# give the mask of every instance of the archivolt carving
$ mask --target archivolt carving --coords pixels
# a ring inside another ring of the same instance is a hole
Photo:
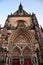
[[[27,45],[29,42],[28,38],[23,34],[21,36],[21,34],[15,39],[13,44],[22,45]]]
[[[15,39],[20,35],[22,34],[26,36],[30,44],[31,41],[31,43],[36,41],[34,34],[30,31],[27,31],[29,30],[22,28],[24,29],[18,29],[12,32],[11,36],[9,38],[9,43],[14,43]]]
[[[12,56],[20,56],[21,55],[21,51],[19,47],[16,46],[16,48],[15,46],[12,52]]]
[[[18,44],[17,38],[21,35],[24,35],[27,39],[28,40],[28,44],[29,48],[30,47],[32,46],[29,46],[30,45],[34,44],[36,41],[34,34],[29,30],[29,31],[25,28],[22,29],[18,28],[17,29],[13,31],[8,40],[10,41],[8,41],[10,49],[15,45],[15,40]],[[27,42],[27,41],[26,40],[26,42]],[[33,47],[32,48],[33,50]]]
[[[30,51],[29,47],[25,47],[23,50],[23,56],[31,56],[31,49]]]

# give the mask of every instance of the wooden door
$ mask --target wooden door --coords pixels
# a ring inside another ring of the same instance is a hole
[[[12,64],[13,65],[20,65],[20,63],[19,59],[13,59]]]
[[[24,65],[32,65],[31,60],[29,59],[24,59]]]

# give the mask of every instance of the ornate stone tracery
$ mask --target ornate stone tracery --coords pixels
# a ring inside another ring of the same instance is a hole
[[[25,47],[23,50],[23,56],[31,56],[31,49],[30,51],[29,47]]]
[[[25,35],[29,41],[30,42],[31,40],[31,42],[36,40],[34,35],[35,34],[31,33],[32,32],[25,29],[18,29],[14,31],[13,31],[10,37],[9,36],[9,41],[13,41],[14,40],[21,35]]]
[[[38,22],[35,14],[34,13],[30,14],[29,14],[25,11],[24,10],[21,4],[20,5],[18,9],[14,14],[8,15],[8,16],[5,23],[4,27],[1,28],[0,26],[0,47],[3,47],[5,49],[6,53],[4,56],[7,58],[5,59],[4,57],[4,60],[6,60],[6,65],[7,65],[7,64],[9,60],[9,65],[10,65],[10,63],[14,60],[14,64],[13,65],[15,64],[15,59],[18,63],[18,59],[20,60],[19,64],[20,62],[20,65],[25,65],[25,61],[28,62],[26,64],[29,64],[30,59],[31,60],[33,64],[34,65],[38,65],[39,60],[40,62],[40,58],[42,58],[43,53],[41,56],[41,50],[42,52],[41,45],[43,41],[42,36],[43,38],[42,33],[41,31],[43,30],[40,30]],[[11,62],[10,61],[11,59]]]
[[[16,47],[14,47],[13,51],[12,55],[13,53],[13,56],[20,56],[21,55],[21,51],[20,48]]]
[[[31,33],[31,31],[27,31],[29,30],[22,28],[24,29],[18,29],[15,31],[13,31],[13,32],[9,38],[9,42],[8,40],[10,46],[11,44],[13,48],[13,46],[20,46],[20,48],[26,46],[30,46],[32,50],[32,48],[31,44],[33,44],[33,46],[36,42],[36,38],[35,40],[34,34]],[[21,39],[21,40],[20,41],[20,39]],[[10,48],[11,48],[12,47],[10,47]]]

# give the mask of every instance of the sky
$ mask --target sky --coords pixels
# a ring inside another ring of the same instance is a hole
[[[21,3],[23,7],[23,8],[26,12],[30,13],[34,12],[36,15],[39,25],[41,25],[43,28],[43,0],[0,0],[0,25],[3,26],[4,26],[6,20],[8,15],[10,15],[10,14],[15,12],[15,10],[16,12],[18,8],[20,4]]]

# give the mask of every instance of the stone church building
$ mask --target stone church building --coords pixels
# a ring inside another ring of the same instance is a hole
[[[20,3],[18,10],[14,13],[12,14],[11,12],[11,15],[8,15],[7,19],[6,19],[4,27],[1,27],[0,25],[0,61],[1,63],[2,59],[5,64],[6,65],[39,65],[43,62],[42,58],[43,60],[43,30],[41,26],[40,28],[36,15],[34,13],[30,14],[29,14],[24,10],[22,5]]]

